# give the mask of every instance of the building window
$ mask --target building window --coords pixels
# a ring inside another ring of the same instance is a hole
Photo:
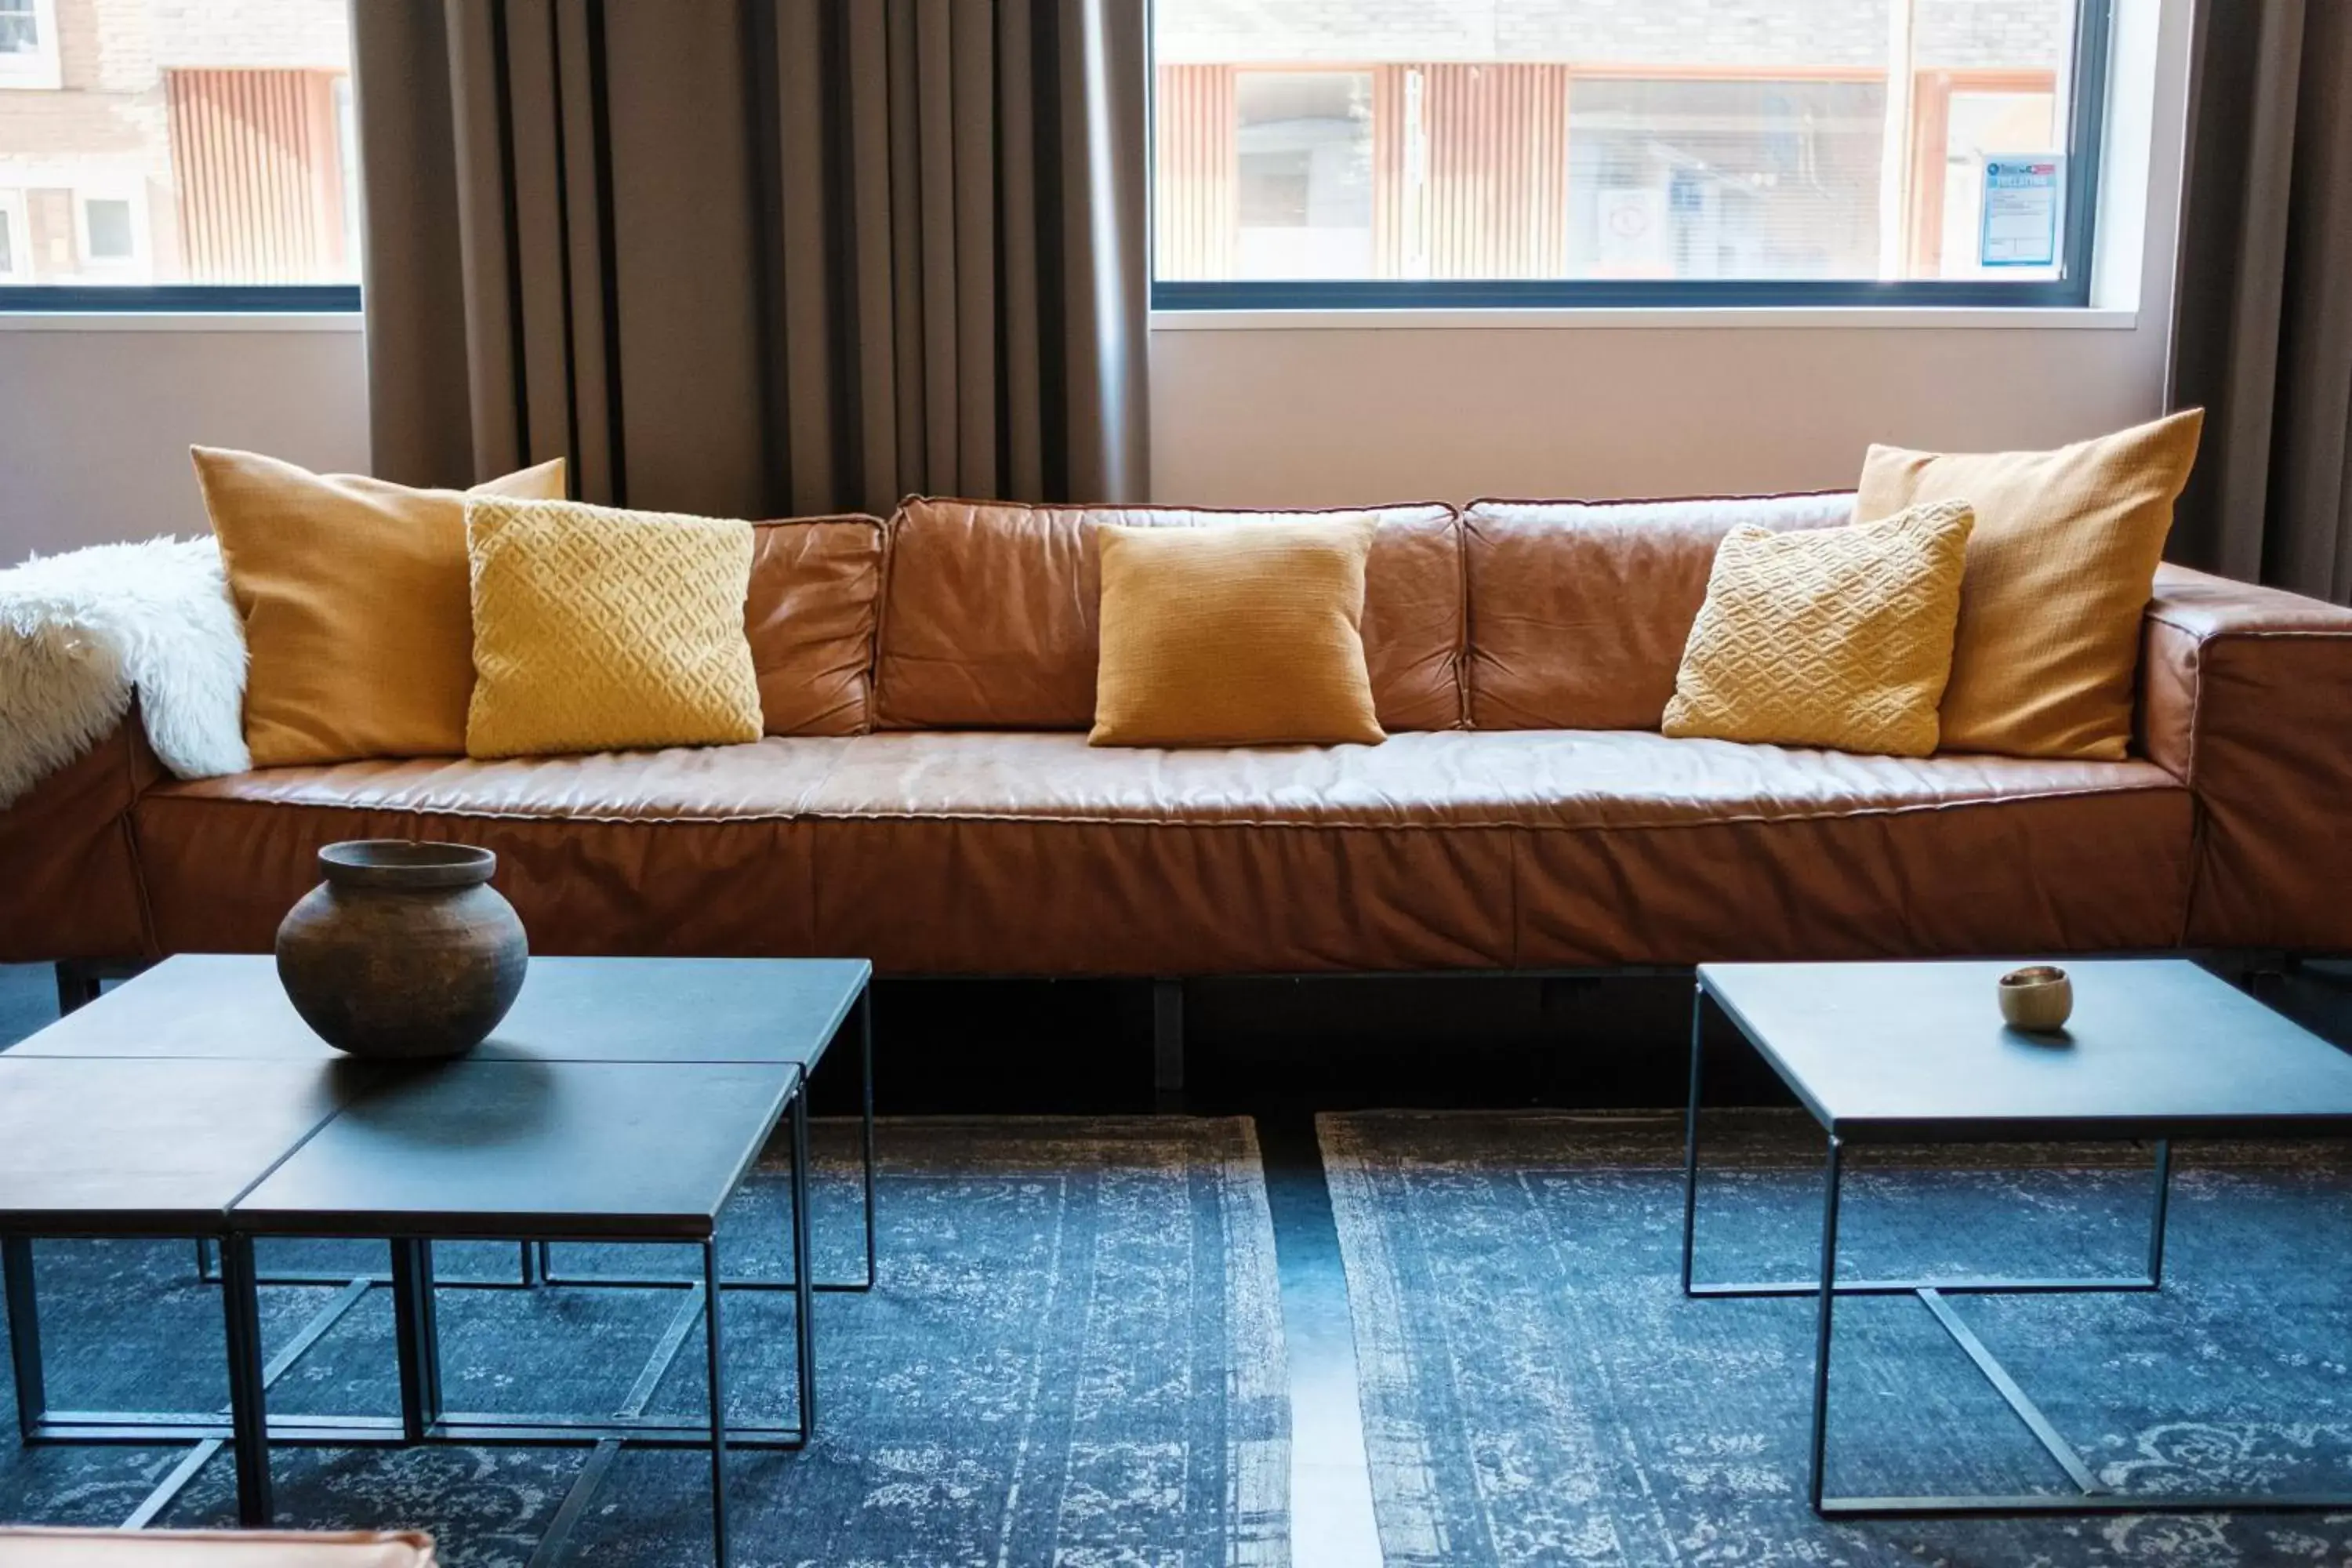
[[[57,89],[60,85],[57,43],[56,0],[0,0],[0,89]]]
[[[29,272],[29,237],[22,192],[0,189],[0,286],[25,281]]]
[[[0,187],[21,194],[10,212],[12,267],[0,269],[0,309],[357,308],[356,184],[348,88],[351,20],[349,0],[207,0],[200,5],[146,0],[0,0],[0,89],[26,85],[9,65],[27,46],[54,68],[61,18],[70,69],[41,94],[0,92]],[[71,43],[96,28],[103,47],[95,56]]]
[[[128,189],[102,190],[75,193],[77,278],[88,282],[145,282],[148,248],[144,241],[144,203],[142,195]]]
[[[2082,304],[2085,300],[2110,0],[1662,0],[1570,6],[1523,0],[1155,0],[1154,299],[1161,306],[1784,302]]]
[[[89,198],[83,203],[87,261],[98,265],[130,265],[137,259],[131,201],[127,198]]]

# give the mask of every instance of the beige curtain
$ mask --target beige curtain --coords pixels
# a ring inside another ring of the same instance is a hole
[[[2199,6],[2188,174],[2173,360],[2173,405],[2210,409],[2198,470],[2181,504],[2171,552],[2189,563],[2341,602],[2352,602],[2352,0],[2207,0]]]
[[[366,216],[365,289],[375,468],[387,478],[453,485],[567,454],[583,498],[649,508],[751,516],[888,508],[908,491],[1027,499],[1135,500],[1146,488],[1146,20],[1139,0],[373,0],[355,7],[354,53]]]

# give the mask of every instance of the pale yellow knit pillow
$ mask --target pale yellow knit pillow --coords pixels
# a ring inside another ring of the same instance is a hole
[[[1665,734],[1919,756],[1937,750],[1937,710],[1949,674],[1972,512],[1964,502],[1923,505],[1877,522],[1790,533],[1744,526],[1731,531],[1718,548],[1704,605],[1693,626],[1662,727]]]
[[[761,707],[743,617],[754,544],[749,522],[614,510],[581,503],[479,498],[466,503],[476,675],[466,740],[469,756],[490,757],[751,742],[762,733]]]

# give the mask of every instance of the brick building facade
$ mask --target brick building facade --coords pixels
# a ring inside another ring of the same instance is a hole
[[[1496,62],[1639,65],[1717,63],[1777,68],[1884,68],[1895,0],[1154,0],[1156,56],[1162,64],[1340,61]],[[2074,0],[1912,0],[1915,62],[1922,69],[2056,68]]]
[[[344,0],[37,0],[9,50],[0,52],[0,283],[309,282],[351,276],[355,268],[348,185],[348,15]]]

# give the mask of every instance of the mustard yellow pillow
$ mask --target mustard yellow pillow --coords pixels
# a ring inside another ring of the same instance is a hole
[[[190,452],[247,639],[249,664],[244,711],[245,737],[257,767],[464,752],[473,674],[464,510],[466,493],[560,498],[566,492],[562,458],[489,481],[471,492],[412,489],[365,477],[320,474],[254,453],[194,447]]]
[[[1666,736],[1715,738],[1913,756],[1932,753],[1938,742],[1937,706],[1948,677],[1972,513],[1964,503],[1940,503],[1916,508],[1875,523],[1783,533],[1750,526],[1733,529],[1718,548],[1703,606],[1690,634],[1662,727]]]
[[[1374,742],[1386,739],[1376,717],[1360,633],[1366,565],[1376,521],[1364,520],[1156,527],[1103,526],[1096,531],[1100,564],[1099,647],[1092,744],[1137,746]]]
[[[470,564],[475,683],[466,739],[468,755],[492,757],[751,742],[762,733],[761,707],[743,615],[754,548],[751,523],[610,509],[567,501],[523,501],[482,498],[467,502],[465,522]]]
[[[1965,500],[1976,512],[1949,681],[1942,705],[1942,742],[1948,749],[2076,759],[2120,760],[2129,748],[2143,616],[2173,513],[2196,457],[2203,410],[2189,410],[2147,425],[2051,451],[1937,455],[1874,445],[1868,451],[1858,490],[1855,519],[1868,522],[1921,502]]]

